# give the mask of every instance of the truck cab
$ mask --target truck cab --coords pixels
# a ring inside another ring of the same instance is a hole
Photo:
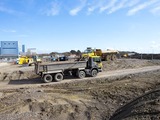
[[[101,73],[103,65],[102,64],[101,57],[99,56],[93,56],[90,58],[93,58],[93,60],[98,67]]]

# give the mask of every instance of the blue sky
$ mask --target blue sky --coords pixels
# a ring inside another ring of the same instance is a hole
[[[73,49],[83,51],[87,47],[99,48],[104,49],[110,49],[125,50],[141,52],[149,52],[160,53],[160,0],[0,0],[0,41],[19,41],[19,45],[25,44],[27,48],[35,48],[39,52],[49,52],[56,51],[60,52],[69,51]]]

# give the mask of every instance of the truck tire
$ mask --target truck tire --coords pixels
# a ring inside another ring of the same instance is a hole
[[[86,74],[85,71],[82,70],[78,72],[78,77],[81,79],[85,78]]]
[[[114,53],[112,56],[112,59],[113,61],[117,59],[117,57]]]
[[[54,80],[57,82],[59,82],[63,80],[63,76],[62,73],[57,73],[56,75],[55,73]]]
[[[53,78],[52,75],[48,74],[46,74],[45,76],[44,74],[43,81],[46,83],[52,82]]]
[[[91,72],[91,77],[96,77],[98,73],[99,72],[95,69],[94,68]]]
[[[107,61],[111,61],[111,55],[107,55],[105,59]]]

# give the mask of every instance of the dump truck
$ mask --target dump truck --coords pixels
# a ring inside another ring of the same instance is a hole
[[[111,61],[112,60],[113,61],[117,59],[117,56],[119,52],[116,50],[111,50],[109,49],[105,50],[97,49],[93,49],[90,47],[88,47],[84,52],[82,55],[82,57],[86,58],[87,57],[96,56],[100,56],[103,61]]]
[[[94,62],[92,57],[88,57],[90,58],[86,61],[81,61],[67,62],[61,63],[63,62],[53,63],[45,63],[47,64],[41,63],[35,63],[35,73],[41,76],[42,80],[46,83],[52,82],[53,80],[57,82],[63,80],[64,76],[68,76],[68,75],[77,77],[82,79],[82,78],[86,77],[86,75],[92,76],[93,77],[97,76],[98,73],[102,71],[102,68],[101,68]],[[99,62],[101,62],[100,60]]]

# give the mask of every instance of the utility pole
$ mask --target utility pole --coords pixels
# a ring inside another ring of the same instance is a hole
[[[152,51],[152,61],[154,58],[154,48]]]
[[[143,59],[142,54],[141,52],[141,61]]]

